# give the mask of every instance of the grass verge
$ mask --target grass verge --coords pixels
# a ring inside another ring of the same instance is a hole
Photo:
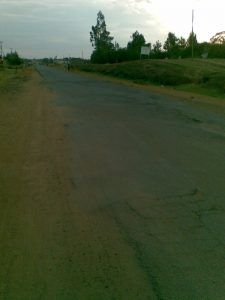
[[[91,72],[128,80],[140,84],[152,84],[159,86],[171,87],[177,90],[185,91],[198,94],[221,98],[225,99],[225,60],[219,59],[211,59],[207,60],[199,59],[181,59],[171,60],[149,60],[137,61],[115,64],[106,64],[102,65],[94,64],[89,64],[76,66],[76,69],[87,72]]]
[[[15,92],[17,89],[21,87],[21,81],[26,81],[27,79],[27,71],[21,68],[13,68],[1,67],[0,70],[0,93],[2,94],[10,92],[11,93]]]

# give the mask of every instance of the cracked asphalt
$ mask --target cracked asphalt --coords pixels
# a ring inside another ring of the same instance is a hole
[[[67,171],[64,179],[69,183],[69,198],[65,195],[61,197],[60,201],[67,199],[68,206],[63,219],[64,232],[59,239],[66,250],[66,255],[71,257],[70,263],[61,266],[61,278],[66,277],[70,284],[62,286],[68,293],[58,292],[54,299],[183,299],[224,299],[225,295],[225,119],[224,106],[220,108],[213,105],[179,99],[126,85],[70,73],[42,66],[36,66],[42,78],[42,83],[50,89],[54,96],[51,103],[57,110],[56,119],[65,132],[63,143],[67,145],[65,161]],[[60,283],[60,268],[54,271]],[[54,275],[47,283],[47,290],[54,279]],[[43,295],[41,299],[50,299]]]
[[[65,126],[71,149],[71,177],[75,186],[74,200],[86,214],[106,214],[126,245],[132,250],[136,267],[143,273],[148,288],[139,291],[141,300],[152,296],[151,289],[156,299],[222,299],[225,293],[225,121],[223,113],[214,112],[204,105],[198,106],[149,92],[104,81],[100,81],[50,69],[39,67],[40,72],[46,82],[57,95],[57,105],[63,107]]]

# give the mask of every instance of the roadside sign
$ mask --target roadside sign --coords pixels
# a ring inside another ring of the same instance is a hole
[[[142,46],[141,49],[141,55],[150,55],[151,47],[149,46]]]

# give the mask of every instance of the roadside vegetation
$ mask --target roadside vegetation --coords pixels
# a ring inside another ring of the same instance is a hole
[[[117,42],[113,42],[114,38],[107,29],[105,19],[103,14],[100,10],[97,15],[97,20],[96,25],[92,27],[90,34],[90,41],[93,47],[90,63],[86,63],[78,65],[73,65],[78,69],[87,72],[94,72],[106,75],[130,80],[138,83],[159,85],[201,94],[225,98],[225,39],[219,45],[215,40],[211,40],[211,43],[198,43],[196,34],[192,31],[188,38],[178,37],[173,33],[169,32],[166,40],[163,45],[159,40],[154,43],[146,42],[145,37],[136,30],[132,35],[125,48],[121,48]],[[142,46],[149,47],[150,51],[149,55],[140,57]]]
[[[8,53],[5,57],[4,59],[8,66],[18,66],[22,65],[23,61],[19,56],[17,52],[11,52],[13,53]]]
[[[12,93],[18,89],[21,85],[21,81],[27,80],[26,79],[26,70],[23,69],[22,61],[21,59],[18,65],[18,62],[17,57],[13,56],[9,56],[7,59],[7,55],[4,59],[4,64],[0,64],[0,93],[4,93],[8,92]]]
[[[225,58],[225,39],[212,38],[209,44],[208,42],[199,43],[195,33],[191,31],[187,38],[183,37],[178,37],[175,33],[171,32],[168,33],[167,38],[164,43],[158,40],[154,43],[151,41],[146,41],[145,36],[136,30],[131,36],[126,47],[121,47],[107,29],[105,18],[102,12],[98,11],[96,25],[91,27],[90,39],[93,49],[91,60],[92,63],[115,63],[136,60],[140,59],[141,47],[149,47],[150,51],[149,55],[142,55],[142,59],[159,59],[168,58],[172,59],[181,58]]]
[[[43,59],[41,63],[51,66],[57,66],[69,70],[73,69],[81,71],[96,73],[128,80],[141,84],[153,84],[159,86],[168,87],[179,90],[221,98],[225,98],[225,38],[221,38],[219,32],[210,42],[198,43],[196,34],[192,31],[186,40],[184,37],[177,37],[175,33],[169,32],[166,40],[163,45],[159,40],[154,43],[147,42],[143,34],[135,31],[128,42],[126,47],[121,47],[107,29],[105,18],[100,10],[97,15],[97,20],[96,25],[91,27],[90,36],[90,40],[93,50],[90,60],[79,59],[75,58],[64,58],[63,62],[60,62],[55,59]],[[150,51],[149,55],[141,55],[141,47],[147,47]],[[218,44],[218,37],[220,39]]]
[[[12,84],[15,83],[17,76],[18,75],[15,69],[4,68],[0,68],[0,92],[5,92],[10,91]]]
[[[87,72],[93,72],[123,79],[127,79],[136,83],[147,84],[153,84],[163,86],[172,87],[176,89],[217,97],[221,97],[225,98],[225,60],[213,59],[182,59],[152,60],[135,61],[115,64],[85,64],[76,66],[76,69]]]

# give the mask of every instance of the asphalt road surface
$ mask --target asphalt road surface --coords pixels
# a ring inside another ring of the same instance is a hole
[[[55,115],[58,123],[63,129],[64,135],[61,141],[66,149],[66,153],[63,157],[65,176],[60,183],[69,186],[63,189],[63,193],[41,203],[41,207],[36,203],[36,209],[42,218],[39,222],[47,225],[35,233],[35,226],[29,230],[29,236],[36,234],[34,245],[26,255],[34,263],[26,267],[29,271],[24,280],[29,288],[22,293],[19,286],[12,285],[13,294],[4,290],[2,299],[57,299],[61,300],[84,299],[91,300],[166,299],[225,299],[225,113],[212,105],[177,99],[131,86],[74,74],[38,65],[37,69],[43,80],[42,84],[50,89],[53,96],[51,104],[56,110]],[[59,152],[58,159],[63,160]],[[47,187],[45,193],[50,193]]]

